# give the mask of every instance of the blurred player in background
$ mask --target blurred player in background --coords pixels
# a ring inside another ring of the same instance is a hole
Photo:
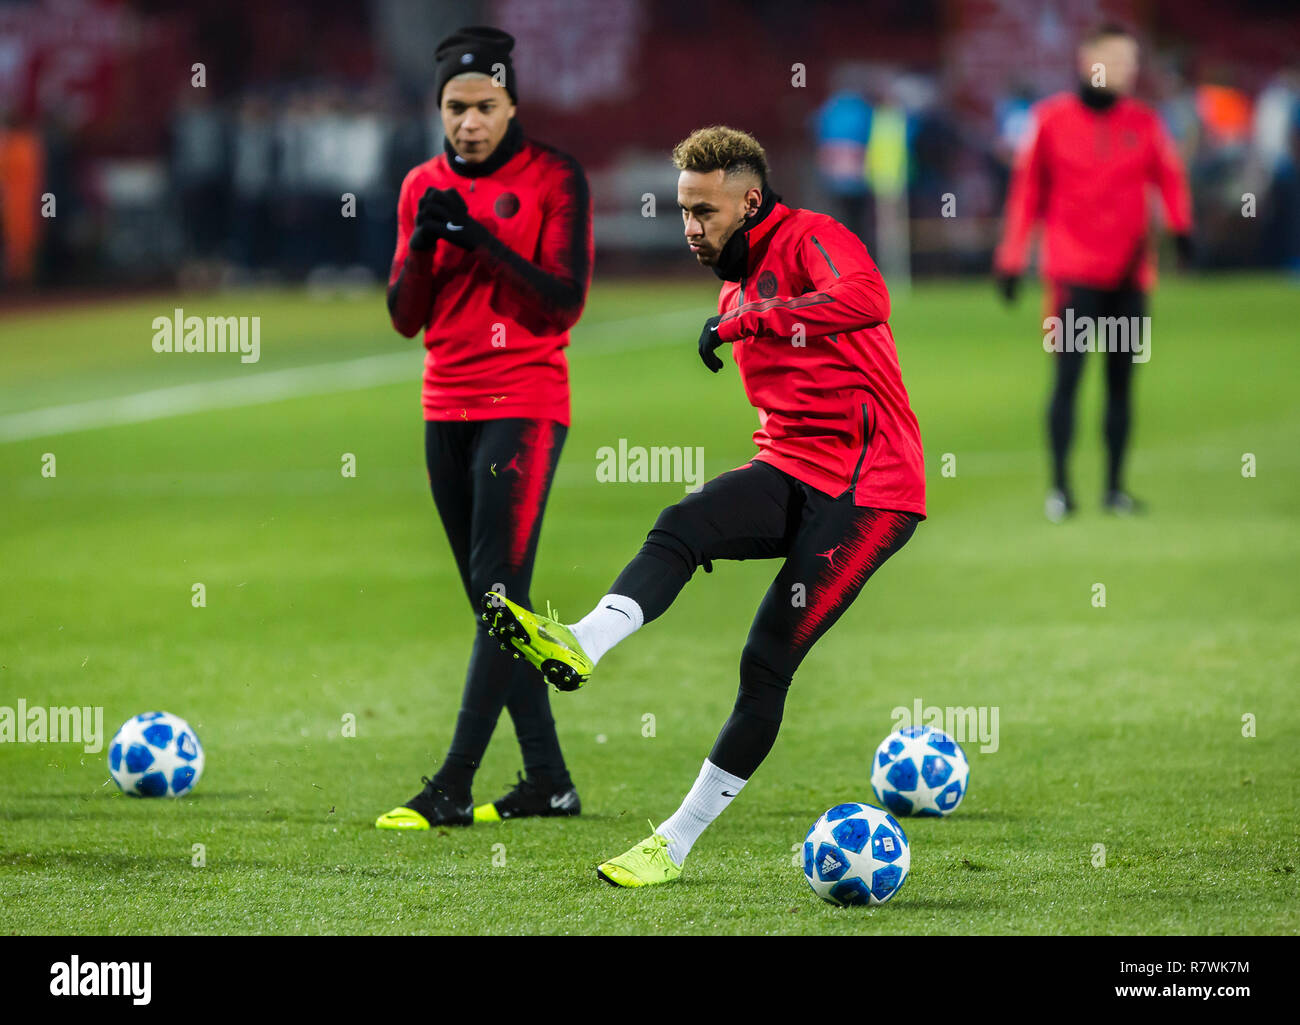
[[[1168,226],[1175,234],[1181,262],[1191,259],[1191,199],[1186,175],[1173,142],[1154,110],[1131,97],[1138,71],[1138,44],[1125,28],[1106,24],[1085,40],[1078,53],[1081,82],[1077,92],[1051,96],[1034,107],[1030,130],[1018,155],[1007,199],[1003,236],[995,256],[995,270],[1003,297],[1011,303],[1025,268],[1033,229],[1040,219],[1045,225],[1042,267],[1051,311],[1066,324],[1078,324],[1086,316],[1095,327],[1104,318],[1139,318],[1124,324],[1146,323],[1147,296],[1155,277],[1147,191],[1153,185],[1160,191]],[[1047,415],[1053,478],[1044,508],[1048,519],[1059,523],[1076,509],[1066,464],[1074,430],[1075,398],[1087,350],[1067,340],[1056,356],[1056,377]],[[1118,514],[1130,514],[1142,507],[1124,487],[1123,470],[1130,431],[1131,386],[1135,353],[1128,346],[1106,352],[1105,435],[1108,459],[1103,508]],[[1095,337],[1099,350],[1107,343],[1100,330]]]
[[[741,656],[737,702],[681,807],[646,839],[596,869],[601,880],[633,888],[676,880],[693,843],[738,794],[775,744],[791,679],[812,646],[838,621],[875,571],[907,542],[925,513],[924,466],[919,428],[903,384],[889,321],[890,300],[883,278],[861,240],[830,216],[786,206],[770,188],[765,150],[751,136],[727,127],[711,127],[694,132],[673,151],[687,245],[698,261],[723,279],[717,315],[708,319],[698,341],[699,355],[713,373],[724,367],[715,349],[729,343],[748,398],[758,411],[757,453],[750,462],[721,475],[661,514],[639,552],[588,616],[569,627],[490,593],[483,596],[484,617],[560,690],[581,687],[605,652],[668,609],[699,566],[711,571],[713,559],[784,559],[758,610]]]
[[[0,285],[27,287],[32,285],[36,274],[37,256],[44,227],[41,193],[45,180],[45,154],[39,131],[10,114],[0,129],[0,251],[3,255],[3,265],[0,269]]]
[[[411,170],[401,187],[397,241],[388,290],[388,306],[395,329],[408,338],[422,331],[427,354],[423,388],[426,456],[430,486],[470,602],[486,590],[499,591],[526,607],[545,503],[569,425],[569,387],[564,348],[586,302],[593,252],[590,197],[584,172],[572,158],[524,136],[517,120],[511,36],[492,28],[471,27],[450,35],[436,49],[438,99],[445,133],[445,152]],[[413,799],[377,819],[378,828],[415,829],[528,816],[577,815],[581,805],[560,749],[546,687],[527,666],[477,629],[453,739],[442,766]],[[511,714],[526,770],[515,788],[494,803],[474,808],[470,787],[503,707]]]

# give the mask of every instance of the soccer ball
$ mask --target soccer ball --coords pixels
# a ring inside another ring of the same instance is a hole
[[[129,719],[119,728],[109,747],[109,768],[115,782],[128,795],[145,797],[180,796],[191,791],[198,782],[204,766],[204,753],[196,734],[184,720],[167,712],[147,712]]]
[[[944,731],[928,725],[904,727],[889,735],[878,747],[872,762],[871,783],[876,796],[895,815],[947,816],[960,805],[968,789],[969,763],[960,745]]]
[[[814,893],[833,905],[882,905],[896,894],[907,877],[910,865],[910,847],[904,831],[892,816],[878,807],[857,803],[844,803],[831,808],[816,821],[806,836],[803,850],[805,875]]]

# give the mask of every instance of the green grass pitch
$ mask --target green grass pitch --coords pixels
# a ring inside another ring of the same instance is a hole
[[[0,320],[0,432],[24,411],[385,354],[409,354],[405,379],[157,419],[0,443],[0,706],[103,705],[107,735],[133,713],[162,707],[194,723],[207,750],[207,770],[194,796],[174,802],[128,799],[110,783],[105,758],[73,744],[0,743],[0,933],[1192,933],[1294,933],[1300,926],[1297,868],[1300,707],[1300,422],[1297,288],[1280,278],[1169,279],[1154,298],[1153,359],[1138,369],[1133,490],[1151,504],[1147,518],[1118,522],[1099,513],[1101,373],[1091,364],[1081,393],[1075,480],[1082,514],[1061,528],[1044,522],[1042,420],[1048,376],[1035,293],[1007,312],[986,284],[925,284],[896,299],[892,323],[926,447],[930,518],[801,667],[776,748],[738,801],[698,842],[679,884],[620,892],[597,881],[593,865],[643,837],[684,795],[734,699],[739,649],[775,563],[726,563],[697,576],[668,614],[609,655],[585,690],[551,697],[563,743],[586,810],[584,817],[405,835],[375,831],[374,817],[413,794],[449,742],[471,636],[471,615],[426,487],[418,396],[419,347],[390,331],[379,293],[356,300],[264,291],[80,306]],[[597,483],[597,450],[606,444],[703,446],[709,477],[749,458],[754,421],[731,363],[716,378],[699,366],[694,338],[717,293],[705,276],[686,283],[598,283],[570,348],[574,419],[547,514],[532,596],[573,620],[600,596],[681,484]],[[791,855],[815,817],[840,800],[871,800],[867,760],[892,725],[892,708],[924,705],[997,707],[997,752],[969,743],[971,792],[950,820],[903,821],[912,845],[911,876],[893,902],[872,911],[834,909],[813,897]],[[152,353],[150,321],[177,306],[189,313],[261,316],[262,360]],[[520,763],[505,716],[476,783],[476,800],[499,797]],[[206,608],[191,607],[192,584],[205,584]],[[356,478],[340,474],[343,453],[356,455]]]

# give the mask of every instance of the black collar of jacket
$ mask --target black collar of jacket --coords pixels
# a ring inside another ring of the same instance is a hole
[[[1109,110],[1118,100],[1118,94],[1108,89],[1094,87],[1086,80],[1080,83],[1079,95],[1082,102],[1091,109],[1099,111]]]
[[[464,161],[456,152],[449,139],[444,138],[444,147],[449,167],[456,173],[467,178],[478,178],[492,174],[502,166],[520,150],[524,142],[524,135],[516,118],[512,118],[504,136],[494,151],[483,161],[476,163]]]
[[[781,201],[781,196],[776,193],[765,183],[762,188],[762,201],[756,211],[748,217],[741,228],[735,231],[723,247],[713,271],[723,281],[740,281],[748,272],[749,241],[748,233],[768,216],[776,204]]]

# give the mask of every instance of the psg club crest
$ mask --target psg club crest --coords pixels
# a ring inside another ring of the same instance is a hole
[[[503,219],[507,219],[514,216],[520,210],[520,199],[512,192],[504,192],[494,202],[493,210],[496,216]]]
[[[764,299],[774,297],[777,291],[777,280],[774,273],[769,270],[763,272],[759,277],[756,285],[759,296]]]

